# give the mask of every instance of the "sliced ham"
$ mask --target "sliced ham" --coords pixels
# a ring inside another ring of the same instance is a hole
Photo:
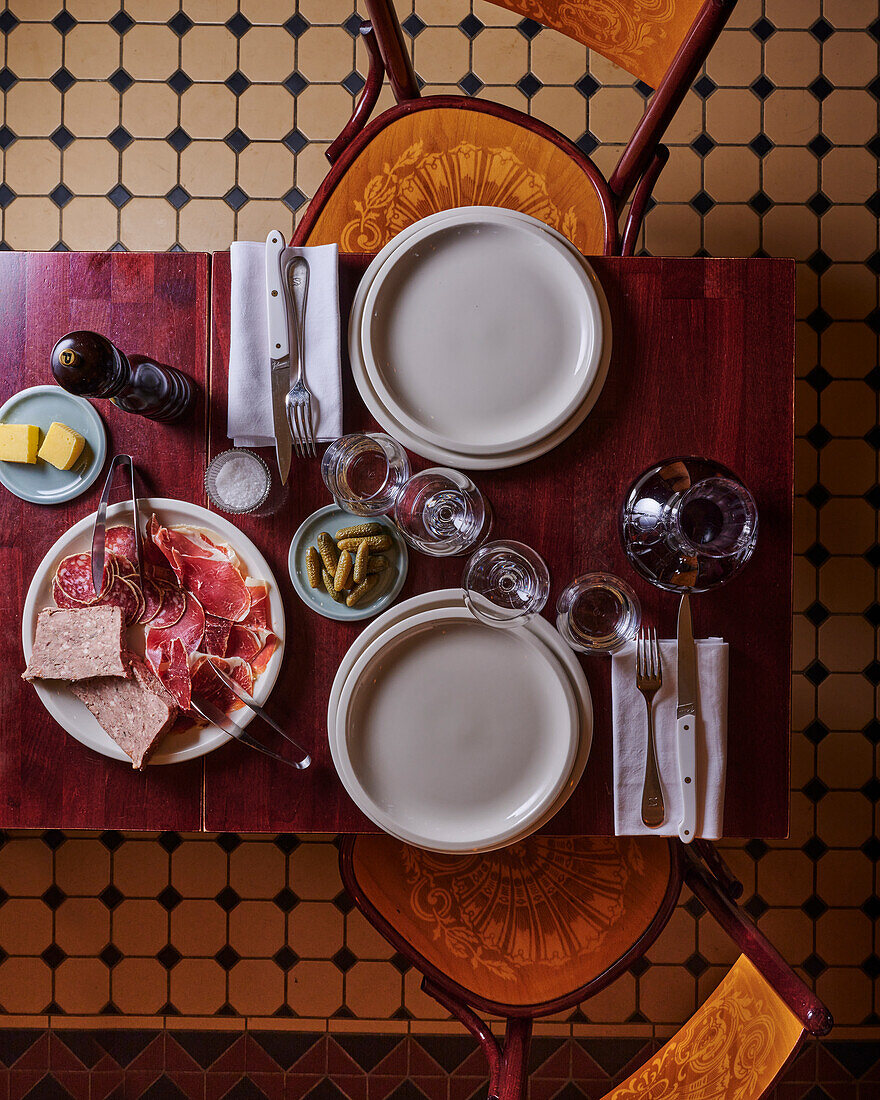
[[[148,629],[146,637],[146,657],[158,674],[158,664],[170,654],[172,640],[179,640],[187,654],[196,653],[205,631],[205,613],[199,601],[193,595],[185,594],[185,609],[181,617],[172,625],[165,627],[153,625]]]
[[[236,625],[225,619],[206,613],[205,618],[205,628],[202,646],[203,651],[208,654],[222,657],[226,655],[230,634],[233,629],[239,629]]]
[[[148,653],[148,658],[160,682],[173,698],[180,709],[185,711],[189,709],[191,704],[191,681],[187,651],[180,639],[175,636],[166,647]]]
[[[207,657],[200,654],[194,661],[191,673],[192,694],[199,698],[206,699],[227,713],[243,705],[229,688],[224,685],[211,667]],[[214,658],[226,674],[242,687],[249,694],[253,694],[254,676],[250,666],[244,659],[228,658]]]
[[[251,596],[239,570],[237,557],[229,547],[214,542],[201,529],[184,527],[164,528],[154,517],[151,521],[151,537],[164,554],[175,573],[180,584],[197,597],[206,611],[216,616],[235,622],[242,622],[247,616],[251,607]]]
[[[268,595],[268,585],[263,581],[256,581],[249,579],[246,582],[250,594],[251,602],[249,611],[243,622],[245,626],[271,628],[270,613],[270,607]]]

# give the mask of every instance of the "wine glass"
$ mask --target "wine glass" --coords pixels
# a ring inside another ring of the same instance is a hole
[[[411,476],[399,490],[394,507],[394,520],[406,541],[416,549],[432,556],[455,556],[469,551],[486,538],[491,524],[491,513],[481,492],[468,476],[450,468],[434,467]]]
[[[612,574],[593,572],[576,577],[561,594],[557,602],[557,629],[572,649],[586,653],[613,652],[636,638],[641,621],[641,607],[635,592],[626,582]]]
[[[409,461],[405,451],[396,440],[384,433],[353,433],[335,440],[327,449],[322,457],[321,472],[325,485],[338,505],[347,511],[360,516],[377,516],[391,511],[400,490],[410,475]]]
[[[638,477],[626,494],[620,517],[620,532],[626,554],[636,570],[650,582],[666,590],[702,592],[726,583],[738,573],[752,556],[757,541],[758,513],[754,499],[746,487],[734,473],[720,463],[698,458],[679,458],[657,463]]]
[[[501,540],[485,543],[471,555],[466,564],[462,580],[465,604],[474,616],[487,625],[504,628],[522,625],[543,609],[548,597],[550,580],[547,565],[538,553],[523,543],[512,540]]]

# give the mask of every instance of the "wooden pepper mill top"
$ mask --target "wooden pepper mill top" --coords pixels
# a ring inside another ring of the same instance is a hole
[[[76,331],[67,334],[58,341],[53,349],[50,362],[55,380],[65,389],[82,397],[109,398],[121,409],[159,421],[171,421],[183,416],[191,406],[194,398],[194,387],[190,379],[180,371],[140,357],[129,359],[106,337],[92,331]]]

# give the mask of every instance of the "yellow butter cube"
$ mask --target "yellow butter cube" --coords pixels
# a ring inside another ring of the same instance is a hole
[[[6,461],[32,464],[36,462],[40,431],[38,426],[23,424],[0,424],[0,460]]]
[[[82,452],[85,442],[84,437],[64,424],[57,422],[53,422],[47,431],[46,436],[38,452],[38,457],[48,462],[60,470],[69,470],[74,464]]]

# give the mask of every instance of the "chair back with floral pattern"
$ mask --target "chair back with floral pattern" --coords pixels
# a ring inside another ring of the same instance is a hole
[[[704,0],[490,0],[490,2],[555,29],[601,54],[654,89],[658,86],[685,40],[704,4]]]

